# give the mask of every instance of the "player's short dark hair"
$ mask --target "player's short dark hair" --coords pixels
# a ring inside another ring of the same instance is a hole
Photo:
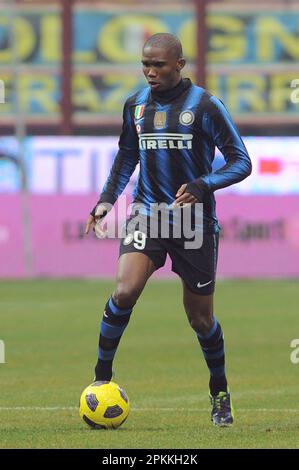
[[[174,55],[178,59],[182,58],[183,54],[182,45],[180,41],[175,35],[168,33],[156,33],[149,38],[144,44],[143,49],[147,47],[151,47],[164,48],[170,50]]]

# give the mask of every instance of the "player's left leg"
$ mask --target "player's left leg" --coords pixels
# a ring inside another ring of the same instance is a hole
[[[209,383],[212,408],[212,420],[215,425],[224,426],[232,425],[233,420],[233,415],[230,396],[228,390],[225,369],[225,361],[224,340],[221,326],[213,314],[213,293],[209,295],[200,295],[190,290],[183,279],[183,301],[185,310],[190,324],[196,334],[202,350],[205,359],[210,372],[210,379]]]
[[[191,291],[182,279],[183,287],[183,303],[190,325],[196,334],[201,347],[210,372],[210,391],[212,395],[216,395],[221,391],[227,392],[227,381],[225,371],[225,358],[223,334],[221,327],[217,320],[213,314],[213,298],[214,294],[206,295],[200,295]]]

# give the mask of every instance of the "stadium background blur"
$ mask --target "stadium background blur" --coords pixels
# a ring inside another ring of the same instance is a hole
[[[218,211],[222,226],[223,252],[219,267],[220,276],[228,277],[299,276],[299,214],[298,210],[299,176],[298,133],[299,99],[297,79],[299,55],[298,38],[299,2],[247,2],[229,1],[215,2],[169,1],[155,2],[155,12],[151,12],[153,3],[128,1],[110,3],[98,1],[46,2],[24,1],[2,3],[0,34],[0,75],[5,87],[5,102],[0,105],[0,188],[1,208],[0,231],[1,277],[80,276],[114,276],[116,240],[99,243],[93,238],[83,239],[83,227],[86,215],[97,199],[115,155],[125,98],[145,84],[140,65],[140,51],[145,38],[158,31],[168,31],[178,35],[182,40],[188,65],[184,73],[223,100],[232,114],[246,142],[253,161],[253,175],[242,183],[217,193]],[[105,261],[91,268],[88,258],[96,253]],[[223,164],[221,156],[217,154],[214,169]],[[130,194],[136,175],[136,171],[125,194]],[[14,37],[16,46],[9,47]]]
[[[26,366],[21,374],[23,353],[18,348],[23,341],[21,324],[25,307],[29,339],[34,337],[35,320],[31,312],[44,311],[49,326],[58,315],[74,314],[78,305],[68,303],[72,297],[82,302],[76,317],[79,328],[96,334],[78,348],[85,359],[83,367],[86,373],[93,362],[97,333],[95,329],[100,292],[111,292],[117,264],[118,240],[99,240],[92,236],[84,237],[85,220],[105,181],[115,155],[121,126],[122,106],[128,96],[145,84],[140,65],[141,46],[150,35],[162,31],[174,33],[182,40],[187,66],[183,73],[223,100],[241,131],[253,163],[253,174],[244,182],[216,193],[218,216],[222,227],[219,266],[219,311],[228,309],[228,323],[237,336],[242,333],[242,325],[229,317],[234,301],[245,323],[255,318],[257,328],[251,332],[256,338],[256,363],[269,347],[280,345],[285,362],[272,358],[267,365],[273,373],[279,363],[287,376],[281,377],[281,385],[293,377],[295,367],[289,361],[289,342],[299,334],[296,319],[299,263],[299,2],[290,0],[222,1],[163,0],[71,1],[0,0],[0,304],[7,364],[0,365],[8,371],[1,401],[3,414],[6,407],[15,405],[9,394],[15,370],[25,379]],[[156,280],[146,295],[158,296],[161,309],[168,309],[162,300],[164,289],[169,289],[169,299],[176,290],[168,265],[153,276]],[[263,317],[267,330],[273,316],[277,315],[276,329],[260,349],[263,339],[260,322]],[[32,391],[17,403],[26,406],[37,402]],[[121,375],[137,393],[141,391],[134,378]],[[124,193],[127,201],[136,179],[136,171]],[[257,390],[263,388],[256,378],[248,377],[247,387],[254,383]],[[89,378],[78,378],[73,397]],[[214,170],[223,164],[222,156],[216,152]],[[94,316],[87,322],[83,299]],[[51,344],[49,330],[39,345]],[[245,361],[254,353],[243,344]],[[96,278],[96,284],[81,284],[83,278]],[[65,374],[57,368],[54,374],[63,382]],[[235,379],[235,389],[244,387],[242,380]],[[263,378],[266,392],[274,385]],[[238,304],[235,285],[243,297]],[[43,357],[45,370],[52,358]],[[47,404],[58,405],[51,394]],[[72,332],[66,341],[72,342],[77,336]],[[13,442],[6,433],[7,446],[14,446]],[[64,331],[68,331],[69,318],[65,317]],[[57,304],[51,304],[53,294],[58,296]],[[94,301],[88,304],[85,289]],[[281,344],[278,331],[286,333]],[[291,400],[285,403],[287,408],[295,407]],[[61,303],[63,285],[66,303]],[[13,331],[18,330],[18,347]],[[64,343],[57,346],[62,355]],[[52,333],[57,340],[57,330],[53,327]],[[35,445],[47,446],[46,440]],[[33,357],[33,347],[26,352]],[[258,447],[257,440],[249,444]],[[242,377],[239,363],[236,368]],[[15,426],[20,426],[16,416]]]

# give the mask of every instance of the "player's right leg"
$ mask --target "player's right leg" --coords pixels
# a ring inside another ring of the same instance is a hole
[[[99,345],[98,352],[98,360],[95,369],[95,381],[110,381],[112,376],[112,364],[121,338],[128,324],[134,306],[143,290],[146,283],[149,278],[156,269],[154,262],[146,254],[138,252],[129,252],[121,255],[119,259],[116,287],[112,295],[106,304],[100,327]]]

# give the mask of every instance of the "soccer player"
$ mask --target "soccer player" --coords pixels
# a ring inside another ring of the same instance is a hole
[[[100,328],[98,359],[95,369],[95,381],[110,381],[112,377],[112,363],[123,333],[128,324],[133,308],[151,275],[165,263],[167,253],[171,258],[173,271],[180,276],[182,283],[184,308],[191,326],[196,334],[210,373],[209,388],[212,408],[211,419],[216,426],[230,426],[233,422],[233,411],[225,370],[224,340],[221,327],[214,314],[213,303],[218,247],[219,227],[215,212],[214,191],[241,181],[251,173],[251,161],[240,135],[223,103],[204,89],[195,85],[187,78],[182,79],[181,72],[185,64],[179,38],[167,33],[159,33],[150,37],[144,44],[142,55],[143,72],[148,84],[145,88],[128,98],[124,106],[122,131],[119,141],[119,149],[99,200],[86,221],[86,233],[97,224],[98,229],[103,231],[101,224],[108,207],[105,203],[114,204],[126,186],[138,162],[140,163],[139,179],[134,192],[134,202],[143,206],[151,215],[151,204],[164,203],[175,208],[195,207],[197,203],[202,203],[203,213],[203,242],[200,248],[188,249],[184,243],[184,236],[168,238],[149,236],[147,226],[121,239],[117,279],[115,290],[107,302]],[[222,153],[227,163],[213,173],[211,168],[216,145]]]

